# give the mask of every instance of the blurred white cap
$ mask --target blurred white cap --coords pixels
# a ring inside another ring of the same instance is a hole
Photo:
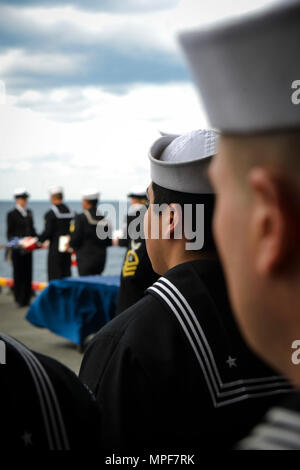
[[[82,191],[82,199],[87,200],[98,200],[100,196],[100,192],[98,191],[94,188],[90,189],[92,188]]]
[[[133,186],[130,191],[127,195],[127,197],[145,198],[147,198],[146,188],[142,186]]]
[[[63,194],[64,190],[63,187],[59,186],[53,186],[49,188],[49,192],[50,196],[57,194]]]
[[[30,195],[25,187],[19,187],[15,189],[13,193],[14,197],[26,197],[26,198],[30,196]]]

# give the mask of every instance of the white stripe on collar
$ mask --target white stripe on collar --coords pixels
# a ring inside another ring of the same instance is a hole
[[[48,441],[49,448],[53,450],[67,450],[70,448],[65,426],[56,393],[46,371],[43,366],[30,350],[25,347],[20,343],[12,338],[5,335],[1,334],[4,340],[15,348],[22,357],[27,365],[33,379],[39,399],[41,409]]]
[[[108,225],[108,220],[104,218],[100,220],[95,219],[92,215],[88,210],[84,210],[84,213],[87,219],[89,224],[92,225],[99,225],[97,224],[104,225]]]
[[[27,210],[22,207],[18,204],[17,203],[15,207],[23,217],[26,217],[28,214]]]
[[[258,449],[267,450],[300,450],[300,415],[298,412],[283,408],[278,407],[274,407],[265,415],[265,421],[254,428],[250,435],[243,440],[238,445],[238,450],[254,450]]]
[[[161,278],[146,290],[154,292],[168,305],[169,309],[173,312],[181,326],[192,348],[203,373],[214,407],[219,407],[231,404],[245,399],[271,395],[281,393],[286,393],[291,388],[287,381],[282,377],[278,376],[271,376],[260,378],[241,379],[231,382],[224,383],[221,378],[214,356],[204,332],[196,316],[188,302],[182,294],[172,282],[162,276]]]
[[[60,212],[56,205],[53,204],[51,207],[55,215],[58,219],[70,219],[74,217],[74,212],[71,211],[71,212],[64,213]]]

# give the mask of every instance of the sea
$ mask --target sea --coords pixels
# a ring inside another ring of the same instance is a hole
[[[119,247],[109,247],[107,253],[106,266],[103,275],[119,275],[124,257],[126,249]],[[112,230],[120,230],[124,222],[128,206],[126,201],[102,201],[100,205],[105,204],[105,207],[111,206],[113,217],[109,217],[109,210],[107,215],[111,222]],[[47,282],[47,250],[42,249],[33,252],[33,280],[39,282]],[[42,233],[44,226],[44,215],[50,209],[50,205],[48,201],[39,201],[29,200],[28,208],[32,210],[34,218],[34,223],[37,233]],[[0,245],[6,244],[6,216],[8,211],[14,208],[14,201],[0,201]],[[12,265],[5,260],[5,250],[0,248],[0,277],[12,278]],[[73,211],[78,213],[82,212],[81,201],[64,201]],[[78,276],[77,268],[72,266],[72,276]]]

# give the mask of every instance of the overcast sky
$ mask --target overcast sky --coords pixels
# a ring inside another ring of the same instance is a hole
[[[178,133],[206,126],[207,122],[176,41],[176,32],[208,24],[266,6],[273,0],[129,0],[10,0],[0,2],[0,168],[1,174],[0,199],[9,199],[15,187],[26,186],[34,199],[47,199],[47,188],[53,185],[64,185],[67,199],[79,199],[80,192],[86,188],[95,187],[101,191],[103,199],[124,199],[130,187],[137,184],[146,186],[150,181],[147,153],[150,145],[159,135],[159,131]],[[3,100],[3,86],[7,92]]]

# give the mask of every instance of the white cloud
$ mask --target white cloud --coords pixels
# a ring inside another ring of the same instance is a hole
[[[28,186],[33,197],[38,198],[47,197],[46,189],[57,179],[57,183],[65,185],[69,198],[77,198],[83,186],[98,186],[104,198],[124,198],[129,187],[137,183],[147,185],[150,179],[148,157],[148,150],[153,141],[159,137],[159,130],[170,132],[182,132],[205,125],[205,117],[200,109],[194,89],[191,84],[172,84],[174,85],[137,86],[124,95],[117,96],[96,88],[88,88],[81,90],[62,90],[59,99],[55,91],[47,94],[28,92],[21,99],[27,98],[29,105],[36,110],[22,109],[9,105],[0,108],[0,125],[5,136],[0,149],[0,166],[10,177],[4,178],[0,190],[0,198],[5,198],[18,183]],[[58,122],[56,118],[62,114],[74,114],[78,122]],[[93,117],[89,120],[79,120],[88,112]],[[53,120],[45,119],[47,113]],[[38,108],[43,103],[42,113]],[[76,111],[76,100],[80,101]]]
[[[4,77],[8,74],[21,72],[30,73],[34,73],[40,75],[46,75],[50,73],[57,75],[61,74],[66,75],[73,73],[81,67],[83,62],[83,58],[77,55],[72,55],[72,58],[67,56],[67,55],[55,53],[29,53],[26,51],[19,49],[10,49],[0,55],[0,68],[2,76]]]
[[[182,112],[193,116],[199,114],[199,105],[194,88],[190,83],[177,83],[164,85],[137,85],[128,89],[127,93],[116,95],[98,87],[72,88],[61,88],[43,92],[39,91],[29,90],[14,98],[14,102],[16,106],[27,108],[44,114],[47,118],[55,121],[70,122],[101,119],[116,121],[116,120],[149,121],[157,124],[161,122],[173,120]],[[190,119],[186,118],[181,121],[188,123]]]
[[[78,198],[82,188],[86,186],[98,186],[104,199],[124,198],[129,187],[137,183],[147,185],[150,179],[147,153],[159,130],[176,133],[206,126],[206,119],[192,84],[171,83],[164,85],[135,85],[119,95],[110,93],[99,87],[71,87],[53,88],[44,91],[28,88],[18,96],[8,96],[5,105],[0,105],[0,124],[1,132],[0,163],[1,173],[0,198],[8,198],[15,186],[27,186],[34,198],[47,198],[47,187],[55,183],[65,185],[67,198]],[[175,32],[260,7],[271,2],[260,0],[220,1],[214,0],[204,3],[197,0],[182,0],[177,8],[169,11],[153,12],[146,15],[110,14],[81,11],[69,7],[61,8],[8,8],[10,14],[30,35],[30,29],[42,32],[51,32],[66,41],[92,45],[99,40],[105,40],[119,48],[126,48],[133,54],[142,51],[146,43],[152,51],[166,50],[177,57],[178,47],[175,37]],[[43,74],[60,74],[73,73],[83,66],[84,58],[77,54],[71,56],[58,50],[34,52],[24,46],[8,50],[0,55],[1,74],[15,73],[16,80],[21,79],[21,72]]]
[[[31,80],[35,87],[43,87],[60,86],[64,83],[74,84],[89,83],[133,83],[144,65],[147,70],[143,78],[159,82],[162,75],[164,81],[168,80],[168,74],[160,69],[167,59],[170,68],[175,67],[170,73],[170,81],[173,72],[177,78],[183,76],[180,48],[176,39],[177,32],[192,27],[203,25],[253,10],[271,3],[273,0],[256,0],[224,1],[214,0],[204,3],[197,0],[182,0],[177,7],[167,10],[132,14],[108,13],[80,10],[70,6],[49,8],[0,6],[0,21],[4,29],[3,42],[7,39],[7,48],[0,56],[0,67],[2,78],[6,78],[10,86],[20,90],[30,86]],[[11,30],[15,30],[18,45],[14,44],[13,35],[6,26],[11,24]],[[157,80],[153,72],[157,65]],[[121,71],[117,70],[120,62]]]
[[[29,6],[21,9],[14,7],[4,7],[4,11],[9,12],[10,16],[17,18],[25,24],[32,24],[41,31],[52,31],[62,26],[65,30],[64,40],[72,42],[72,36],[80,37],[82,41],[91,42],[105,40],[116,41],[121,48],[133,45],[138,48],[142,45],[149,44],[154,48],[176,51],[178,47],[176,40],[176,33],[182,29],[206,25],[251,12],[277,2],[278,0],[221,0],[211,0],[207,2],[202,2],[198,0],[181,0],[176,7],[161,11],[153,11],[146,14],[142,11],[132,14],[129,10],[128,14],[120,13],[98,12],[80,9],[70,6],[33,8]],[[118,41],[121,37],[126,41]]]
[[[176,21],[178,29],[208,25],[221,21],[223,21],[267,7],[272,4],[278,3],[278,0],[212,0],[205,2],[201,2],[197,0],[181,0],[177,8],[174,12],[174,21]]]
[[[147,14],[142,13],[134,14],[116,14],[79,10],[71,6],[46,8],[28,7],[20,8],[0,5],[0,17],[7,18],[7,21],[17,26],[28,35],[30,32],[44,36],[48,34],[58,34],[56,39],[58,43],[89,45],[100,43],[108,40],[112,46],[116,45],[121,49],[132,50],[132,54],[146,45],[154,49],[176,51],[176,41],[173,36],[173,29],[165,30],[166,22],[176,10],[151,12]]]

